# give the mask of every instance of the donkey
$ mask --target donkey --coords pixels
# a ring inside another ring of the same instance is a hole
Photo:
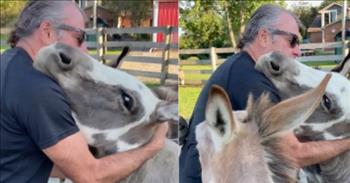
[[[350,81],[338,73],[331,73],[332,77],[324,95],[320,106],[315,111],[308,120],[297,129],[294,132],[301,141],[320,140],[330,140],[348,138],[350,137]],[[306,90],[316,87],[316,83],[320,81],[327,73],[327,72],[316,70],[287,57],[277,52],[273,52],[265,55],[260,58],[255,67],[262,72],[272,81],[279,91],[281,98],[286,99],[298,95]],[[339,183],[350,183],[350,150],[330,160],[318,165],[321,171],[320,175],[314,174],[308,174],[309,178],[314,182]],[[315,179],[319,179],[321,181],[316,181]]]
[[[166,85],[158,87],[153,87],[152,90],[157,97],[162,100],[179,103],[178,102],[178,85]],[[178,143],[178,133],[179,123],[178,121],[174,121],[170,120],[168,124],[169,126],[167,134],[167,138],[171,139],[174,141]],[[125,58],[130,51],[130,49],[128,46],[124,46],[118,58],[113,62],[106,65],[117,69],[121,67],[123,58]]]
[[[112,153],[125,151],[139,147],[148,142],[152,136],[158,123],[170,120],[177,120],[177,102],[161,100],[148,88],[141,82],[134,77],[126,73],[104,65],[76,49],[61,43],[56,43],[40,50],[34,63],[34,67],[58,82],[63,89],[70,101],[73,116],[78,126],[87,140],[88,144],[96,148],[96,156],[101,157]],[[169,182],[173,183],[178,182],[178,148],[177,144],[170,140],[166,140],[165,146],[156,156],[149,160],[141,167],[122,182],[128,183],[135,182],[147,183],[160,182]]]
[[[333,72],[337,72],[343,75],[349,79],[350,79],[350,53],[349,51],[347,55],[344,59],[340,64],[331,70]]]
[[[204,183],[228,183],[232,182],[263,183],[295,183],[297,176],[297,169],[291,161],[281,153],[278,147],[279,139],[286,132],[291,131],[301,123],[305,121],[318,105],[322,98],[326,86],[330,78],[328,74],[318,87],[296,97],[284,101],[278,104],[274,105],[270,102],[268,95],[264,94],[254,103],[251,94],[249,97],[246,111],[236,111],[232,112],[231,104],[227,94],[223,89],[215,85],[211,88],[206,108],[205,121],[196,127],[197,148],[199,152],[199,157],[202,169],[202,178]]]

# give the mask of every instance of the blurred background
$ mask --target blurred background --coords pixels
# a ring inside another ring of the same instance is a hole
[[[219,65],[225,61],[230,56],[238,52],[236,46],[240,37],[244,30],[245,26],[251,15],[257,8],[264,4],[277,4],[295,13],[300,19],[305,27],[301,32],[302,38],[301,50],[303,55],[298,60],[317,69],[329,70],[342,61],[349,49],[350,31],[350,11],[348,2],[345,0],[319,0],[307,1],[303,0],[295,1],[286,1],[266,0],[262,1],[248,0],[228,0],[224,1],[204,0],[195,0],[193,1],[180,1],[179,5],[180,11],[180,24],[179,28],[180,46],[179,55],[180,59],[179,64],[179,103],[180,105],[179,112],[185,119],[189,119],[191,115],[196,101],[202,87],[206,81]]]

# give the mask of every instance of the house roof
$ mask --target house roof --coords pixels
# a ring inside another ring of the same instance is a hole
[[[316,28],[317,26],[317,28],[321,27],[321,15],[317,15],[313,21],[310,26],[310,28]]]
[[[343,6],[337,3],[332,3],[322,9],[317,12],[320,13],[321,13],[326,11],[330,8],[334,6],[336,6],[343,7]],[[348,7],[347,7],[348,11],[350,8]]]
[[[307,29],[307,32],[318,32],[322,30],[321,27],[322,26],[317,27],[313,27],[309,26],[311,27]],[[334,24],[338,23],[342,21],[342,19],[340,19],[336,21],[331,23],[324,26],[324,29],[328,29],[326,28]],[[350,18],[346,18],[347,22],[348,20],[349,22]]]
[[[109,13],[113,14],[113,11],[110,10],[102,6],[98,5],[97,4],[97,9],[100,9]],[[84,10],[91,9],[93,8],[93,5],[92,5],[85,7]]]

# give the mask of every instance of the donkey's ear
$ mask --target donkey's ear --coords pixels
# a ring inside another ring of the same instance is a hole
[[[260,133],[263,137],[274,136],[282,132],[290,131],[302,123],[305,122],[308,117],[312,114],[319,104],[321,100],[328,82],[330,80],[331,74],[327,74],[326,76],[319,85],[319,86],[301,95],[291,98],[280,103],[270,108],[263,113],[261,123],[257,125],[259,125]]]
[[[228,96],[224,90],[220,87],[216,85],[213,85],[210,91],[208,101],[207,101],[205,117],[208,124],[210,128],[209,128],[213,138],[218,139],[224,143],[228,141],[231,137],[237,133],[238,129],[238,123],[234,119],[233,113],[230,101]]]
[[[123,47],[121,54],[119,55],[115,62],[110,65],[112,68],[118,68],[121,64],[122,59],[129,53],[130,48],[128,46],[124,46],[126,47]]]
[[[158,121],[156,122],[174,121],[177,123],[178,119],[178,102],[176,101],[165,101],[161,100],[158,104],[155,111],[152,115],[153,120]]]

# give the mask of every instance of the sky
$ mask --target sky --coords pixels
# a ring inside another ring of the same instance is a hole
[[[318,6],[324,1],[322,0],[300,0],[296,1],[288,0],[286,1],[287,5],[287,8],[289,8],[293,5],[303,6],[308,5],[312,4],[310,5],[312,6]]]

